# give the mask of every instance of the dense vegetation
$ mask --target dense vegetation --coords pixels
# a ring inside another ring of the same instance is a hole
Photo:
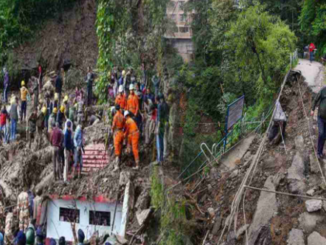
[[[0,0],[0,65],[4,64],[8,58],[8,51],[17,45],[22,43],[35,35],[35,30],[40,29],[43,21],[51,17],[58,17],[58,21],[60,21],[61,15],[65,9],[69,8],[76,0],[41,0]]]
[[[189,4],[189,10],[195,10],[196,14],[193,24],[195,51],[196,49],[194,64],[186,68],[183,77],[186,87],[191,88],[188,98],[188,107],[184,139],[185,149],[182,157],[184,164],[189,163],[196,153],[192,149],[201,142],[216,143],[222,139],[223,135],[226,105],[244,94],[248,119],[259,117],[269,107],[289,66],[289,54],[295,50],[297,41],[295,34],[286,23],[273,13],[269,13],[267,5],[262,5],[255,1],[255,3],[246,2],[240,7],[235,5],[233,0],[222,0],[200,1],[192,0]],[[202,135],[196,134],[196,124],[202,118],[198,114],[212,118],[216,124],[217,134],[209,135]]]

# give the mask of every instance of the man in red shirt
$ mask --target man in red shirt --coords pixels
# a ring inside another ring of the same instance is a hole
[[[314,53],[316,49],[315,45],[313,44],[315,43],[311,43],[309,46],[310,61],[311,63],[314,59]]]
[[[1,109],[0,118],[0,134],[2,135],[2,139],[4,143],[7,143],[7,127],[6,125],[8,118],[9,120],[9,116],[5,106],[4,105],[2,111]]]
[[[53,160],[54,177],[56,181],[57,180],[60,179],[62,174],[61,170],[60,161],[60,147],[62,146],[63,140],[63,134],[59,127],[59,123],[56,123],[55,127],[53,128],[50,140],[53,150],[52,154]]]
[[[43,73],[41,64],[39,62],[38,66],[39,78],[39,90],[41,93],[42,87],[42,83]]]

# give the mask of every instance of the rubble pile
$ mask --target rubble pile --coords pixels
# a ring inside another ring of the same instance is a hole
[[[313,121],[313,128],[308,129],[307,120],[302,105],[298,84],[301,86],[304,104],[307,112],[310,112],[313,94],[309,87],[304,83],[302,78],[298,81],[288,81],[280,100],[283,109],[288,119],[286,134],[285,147],[282,141],[278,144],[266,142],[256,170],[249,185],[253,187],[292,194],[307,195],[312,197],[309,199],[250,189],[246,189],[244,205],[246,221],[244,219],[244,211],[241,203],[237,217],[236,231],[232,228],[224,233],[223,240],[228,244],[244,244],[247,231],[249,244],[261,245],[266,244],[279,244],[283,245],[296,244],[324,244],[320,241],[326,238],[325,202],[312,199],[316,197],[325,197],[326,189],[323,183],[317,162],[311,142],[309,132],[313,133],[313,142],[317,142],[318,133],[316,120]],[[209,173],[202,173],[202,179],[197,179],[192,183],[188,184],[187,189],[191,200],[196,200],[195,204],[196,208],[193,212],[203,231],[203,238],[208,230],[205,245],[217,244],[230,213],[233,200],[243,178],[255,155],[261,140],[261,136],[256,136],[244,153],[238,154],[242,151],[237,150],[236,157],[232,158],[228,166],[236,166],[231,170],[226,168],[223,159],[214,167],[210,168]],[[326,165],[322,162],[323,172]]]

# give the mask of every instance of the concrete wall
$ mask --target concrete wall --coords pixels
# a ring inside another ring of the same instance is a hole
[[[192,58],[193,50],[193,44],[191,39],[170,39],[171,42],[173,47],[177,49],[178,52],[182,57],[184,61],[185,62],[190,62]]]
[[[59,220],[59,213],[60,207],[65,208],[75,208],[74,205],[75,201],[68,201],[57,199],[59,200],[53,200],[48,202],[47,221],[47,238],[59,239],[59,237],[64,236],[67,241],[73,241],[73,236],[70,222],[64,222]],[[113,221],[115,204],[116,203],[96,203],[76,201],[76,205],[80,212],[80,220],[79,224],[76,224],[76,232],[81,228],[84,232],[87,240],[89,239],[95,231],[98,231],[100,236],[106,233],[111,234],[111,226],[100,226],[89,225],[89,211],[103,211],[110,212],[110,222],[112,226]],[[121,227],[122,213],[122,205],[118,205],[117,210],[113,232],[114,234],[119,233]]]

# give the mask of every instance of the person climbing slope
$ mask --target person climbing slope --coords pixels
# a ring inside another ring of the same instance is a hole
[[[61,170],[60,161],[60,148],[62,147],[63,139],[63,134],[59,127],[59,125],[57,122],[53,128],[50,138],[50,140],[52,147],[52,158],[53,162],[54,178],[55,180],[59,180],[60,179],[62,174]]]
[[[25,81],[22,81],[21,84],[20,95],[21,93],[21,117],[20,115],[21,122],[25,121],[26,117],[27,109],[27,95],[30,95],[28,90],[25,86]]]
[[[67,120],[65,124],[64,135],[64,153],[65,157],[64,170],[64,175],[63,173],[64,181],[66,182],[68,178],[69,162],[70,159],[73,154],[74,148],[73,139],[72,134],[73,136],[72,127],[72,122],[69,120]]]
[[[124,138],[124,134],[123,131],[125,127],[125,119],[121,112],[121,109],[119,105],[116,105],[115,108],[116,109],[116,113],[113,119],[112,129],[112,133],[114,138],[114,146],[115,150],[116,162],[115,167],[113,171],[117,171],[119,168],[120,163],[121,159],[122,147]]]
[[[124,110],[125,109],[126,109],[127,102],[126,97],[124,93],[123,87],[124,86],[120,85],[118,91],[119,94],[117,96],[115,100],[115,104],[120,106],[120,109]]]
[[[126,119],[125,132],[125,139],[127,139],[129,152],[130,152],[131,147],[133,152],[133,153],[135,161],[135,165],[134,169],[139,169],[139,143],[140,133],[138,127],[136,123],[132,117],[132,115],[129,111],[125,111],[125,113],[124,115]]]
[[[83,142],[83,125],[81,124],[79,124],[76,129],[74,137],[75,155],[75,162],[73,172],[73,177],[75,177],[75,171],[77,171],[78,175],[78,179],[79,177],[80,179],[81,175],[83,164],[82,152],[84,151]],[[79,166],[79,170],[78,168]]]

